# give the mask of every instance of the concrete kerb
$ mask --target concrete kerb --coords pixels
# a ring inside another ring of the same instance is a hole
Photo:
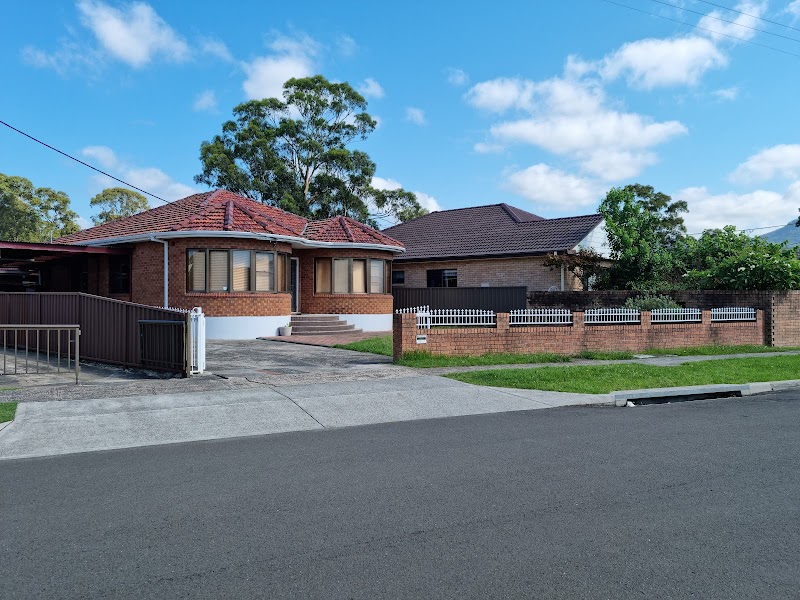
[[[668,402],[731,396],[747,396],[800,387],[800,380],[787,380],[772,382],[758,382],[742,384],[724,384],[678,387],[672,388],[657,388],[636,390],[616,391],[611,392],[610,395],[614,400],[615,407],[625,407],[628,402]]]

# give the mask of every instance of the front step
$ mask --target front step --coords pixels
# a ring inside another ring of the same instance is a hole
[[[362,330],[356,329],[354,325],[349,324],[336,316],[316,315],[294,315],[291,321],[292,331],[292,335],[331,335],[351,333],[361,333]]]

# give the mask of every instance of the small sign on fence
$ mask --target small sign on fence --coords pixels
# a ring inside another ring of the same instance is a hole
[[[416,338],[416,343],[419,344],[426,344],[427,342],[427,335],[417,335]]]

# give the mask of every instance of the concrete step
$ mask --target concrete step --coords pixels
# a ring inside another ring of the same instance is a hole
[[[305,324],[299,325],[293,325],[292,328],[293,333],[312,333],[320,331],[329,332],[351,332],[355,329],[355,325],[350,325],[346,323],[335,323],[337,324],[319,325],[309,325]]]
[[[298,321],[293,319],[291,322],[292,326],[315,326],[336,327],[342,325],[347,325],[347,321],[335,320],[320,320],[310,319]]]
[[[335,315],[322,315],[308,314],[306,315],[292,315],[292,321],[296,322],[305,321],[316,321],[335,322],[342,321],[339,317]]]
[[[351,325],[350,325],[348,329],[332,328],[319,328],[311,330],[305,329],[299,330],[293,327],[292,331],[292,335],[304,336],[317,335],[341,335],[355,333],[362,333],[362,330],[358,329]]]

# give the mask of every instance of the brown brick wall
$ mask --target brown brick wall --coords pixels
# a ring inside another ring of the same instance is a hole
[[[314,290],[314,259],[321,257],[350,258],[370,258],[387,260],[391,261],[394,256],[392,252],[386,252],[366,250],[336,250],[317,249],[313,250],[297,250],[295,254],[299,259],[300,279],[300,312],[311,314],[390,314],[394,311],[392,294],[317,294]]]
[[[770,308],[772,316],[770,327],[771,345],[778,347],[800,346],[800,291],[774,292],[770,298],[771,304]]]
[[[457,269],[457,283],[459,287],[480,287],[486,284],[491,287],[525,286],[530,291],[546,291],[552,286],[560,286],[560,269],[552,270],[544,264],[545,257],[523,257],[503,259],[480,259],[402,263],[396,263],[393,267],[393,271],[405,271],[405,287],[427,287],[427,269]],[[565,290],[581,290],[580,281],[567,271],[565,271]]]
[[[670,348],[709,345],[764,345],[763,311],[757,311],[757,320],[753,322],[727,322],[711,323],[711,310],[702,310],[702,324],[651,324],[649,312],[642,312],[641,324],[617,325],[584,325],[584,312],[574,312],[572,326],[510,327],[508,313],[497,313],[497,327],[475,328],[435,328],[420,331],[416,327],[416,314],[394,315],[394,355],[396,359],[410,351],[420,351],[438,355],[474,355],[503,352],[520,353],[549,353],[572,355],[585,350],[596,351],[610,350],[641,352],[651,348]],[[416,334],[427,335],[427,344],[416,344]]]

